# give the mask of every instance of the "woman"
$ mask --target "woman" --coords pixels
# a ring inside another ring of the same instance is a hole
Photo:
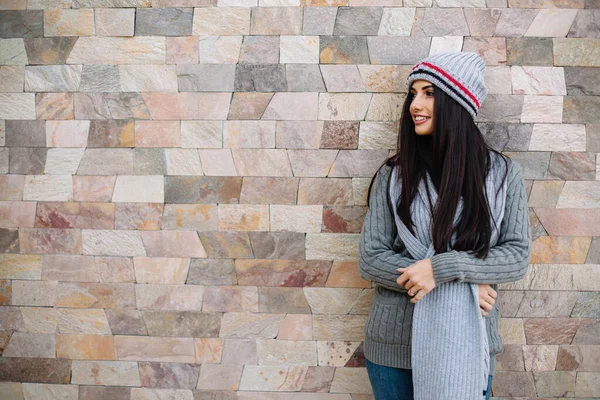
[[[518,165],[487,146],[474,121],[487,92],[484,81],[485,63],[474,53],[455,52],[433,55],[414,66],[407,80],[408,93],[402,112],[397,153],[380,167],[369,187],[369,208],[361,233],[359,249],[359,264],[362,277],[375,283],[374,298],[365,332],[364,350],[367,361],[367,369],[376,400],[400,400],[407,399],[450,400],[489,399],[496,355],[503,350],[498,330],[497,284],[520,279],[526,274],[530,256],[530,231],[526,196],[522,175]]]

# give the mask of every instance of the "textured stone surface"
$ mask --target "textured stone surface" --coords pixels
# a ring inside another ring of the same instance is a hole
[[[308,367],[295,366],[289,367],[263,366],[246,366],[242,375],[240,385],[240,390],[265,391],[299,391],[302,383],[308,371]],[[261,375],[266,377],[260,380]]]
[[[323,261],[265,260],[236,260],[235,264],[239,285],[276,286],[323,286],[330,268],[330,262]]]
[[[241,313],[225,313],[223,317],[221,325],[220,337],[231,338],[260,338],[271,339],[276,337],[283,318],[283,314],[263,314]]]
[[[136,300],[136,305],[138,309],[158,310],[196,311],[201,309],[202,298],[203,294],[203,287],[198,285],[165,285],[153,284],[141,285],[139,284],[135,286]]]
[[[121,361],[73,361],[73,374],[71,380],[71,384],[88,385],[123,386],[141,386],[140,376],[138,369],[138,364],[135,362]]]
[[[250,34],[255,35],[297,35],[301,34],[302,28],[302,9],[290,7],[262,7],[255,9],[252,13],[252,18],[250,28]]]
[[[369,63],[369,52],[367,44],[367,38],[362,36],[324,36],[320,38],[320,62],[324,64],[358,64]]]
[[[305,296],[301,288],[287,288],[265,287],[261,287],[259,291],[259,311],[262,312],[297,314],[304,314],[310,312],[310,308]],[[301,322],[306,323],[306,321],[302,321]]]
[[[593,38],[578,39],[564,38],[553,38],[554,49],[555,65],[562,66],[598,67],[600,64],[598,61],[598,54],[600,51]]]
[[[282,366],[287,365],[302,366],[317,365],[317,361],[316,342],[312,341],[293,341],[271,340],[259,340],[257,342],[257,347],[258,363],[261,365],[277,365]]]
[[[192,363],[195,361],[194,352],[194,344],[192,338],[166,338],[126,336],[116,336],[114,339],[115,347],[119,360],[149,361],[160,362],[175,362]]]
[[[237,284],[234,264],[232,260],[198,259],[193,259],[191,262],[187,282],[189,284],[223,285]]]
[[[174,176],[165,178],[165,203],[175,203],[179,204],[194,203],[208,204],[215,203],[237,203],[240,195],[241,185],[242,181],[241,178],[231,177],[185,177]]]
[[[249,234],[253,252],[255,257],[261,259],[304,259],[304,252],[305,246],[304,242],[305,236],[299,232],[252,232]]]
[[[550,66],[553,66],[553,50],[552,39],[548,38],[509,37],[506,42],[507,52],[507,64],[512,65]]]
[[[253,258],[253,251],[248,234],[241,232],[204,232],[200,234],[200,238],[209,258]]]
[[[532,374],[529,372],[520,372],[498,371],[494,376],[492,383],[492,391],[495,396],[523,397],[536,396],[535,386]]]

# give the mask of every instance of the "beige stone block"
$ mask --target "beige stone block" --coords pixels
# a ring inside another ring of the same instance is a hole
[[[143,244],[141,236],[139,231],[99,230],[82,230],[83,253],[87,255],[114,256],[146,256],[146,251]]]
[[[300,7],[262,7],[253,9],[250,33],[254,35],[300,35],[302,30],[302,25],[303,9]]]
[[[490,94],[512,94],[511,73],[511,68],[508,66],[486,66],[485,75],[485,80],[489,95]]]
[[[88,256],[70,255],[43,255],[43,268],[42,279],[46,281],[60,281],[83,282],[99,282],[99,277],[93,257]]]
[[[301,63],[319,64],[319,36],[296,36],[280,35],[280,58],[279,62],[283,64],[292,63],[296,64]]]
[[[53,148],[48,150],[47,155],[46,162],[44,170],[44,174],[49,175],[75,175],[85,152],[85,149],[81,148]],[[74,185],[74,192],[76,189]]]
[[[577,375],[575,397],[596,397],[600,396],[600,386],[599,382],[600,374],[597,372],[578,372]]]
[[[180,147],[180,121],[145,121],[137,120],[135,123],[135,147]]]
[[[287,150],[288,155],[294,176],[301,177],[326,177],[338,153],[338,150]]]
[[[323,341],[337,341],[341,340],[354,341],[360,341],[364,340],[364,327],[368,319],[368,315],[352,315],[318,314],[313,316],[313,339]]]
[[[521,118],[521,122],[526,123],[561,123],[563,114],[563,96],[524,96],[524,103]]]
[[[526,344],[525,337],[524,328],[522,319],[514,318],[500,318],[499,329],[500,334],[503,340],[503,344]]]
[[[209,231],[214,231],[218,230],[218,224],[217,205],[211,204],[166,204],[161,222],[161,228],[164,230],[186,230]]]
[[[16,280],[12,282],[12,300],[11,304],[23,306],[40,306],[51,307],[55,306],[57,287],[57,282],[55,281],[44,282],[46,281],[18,281]]]
[[[276,130],[276,147],[281,148],[296,149],[318,149],[320,146],[324,123],[323,121],[277,121]]]
[[[353,355],[356,350],[361,343],[362,342],[342,341],[317,341],[318,363],[319,366],[323,366],[344,367]]]
[[[291,168],[286,151],[282,149],[232,149],[233,158],[238,174],[244,176],[292,176]]]
[[[241,365],[225,365],[207,364],[202,366],[197,386],[198,389],[205,389],[219,391],[223,390],[232,391],[239,389],[240,378],[244,367]]]
[[[395,149],[397,146],[399,128],[397,122],[381,122],[361,121],[359,131],[359,141],[358,148],[361,149],[377,150],[382,149]]]
[[[141,236],[148,256],[155,257],[189,257],[206,258],[206,253],[196,231],[142,231]]]
[[[58,327],[59,333],[66,334],[85,334],[110,335],[111,332],[106,315],[103,309],[72,309],[62,308],[58,310],[57,315]]]
[[[34,399],[38,399],[43,400],[47,399],[76,400],[78,399],[78,386],[74,385],[60,384],[52,384],[30,383],[22,383],[22,392],[25,400]]]
[[[287,314],[282,322],[280,330],[277,336],[277,340],[288,340],[292,341],[307,340],[312,340],[312,315],[296,314]]]
[[[90,8],[70,9],[52,8],[46,8],[43,13],[44,21],[44,36],[48,37],[53,36],[91,36],[95,34],[94,17],[94,10]]]
[[[530,37],[566,37],[577,14],[577,9],[541,9],[538,13],[526,32],[523,36]]]
[[[256,338],[273,339],[277,336],[284,314],[265,314],[243,313],[232,312],[230,313],[224,313],[221,325],[220,337],[229,338]]]
[[[323,209],[322,205],[270,205],[270,222],[272,231],[289,231],[300,232],[319,233],[321,230],[321,225]]]
[[[122,92],[146,92],[150,91],[163,92],[178,91],[177,73],[175,65],[119,65],[118,69],[121,88]]]
[[[135,286],[137,309],[160,310],[191,311],[201,311],[204,288],[198,285],[177,285],[155,284],[139,284]]]
[[[348,314],[358,299],[363,289],[339,288],[328,288],[304,287],[304,293],[314,315],[315,314]]]
[[[556,95],[563,96],[567,94],[564,73],[564,68],[560,67],[519,66],[512,66],[511,71],[511,77],[513,89],[513,94],[538,95]]]
[[[113,8],[94,8],[95,20],[96,36],[134,36],[135,8],[127,8],[123,9]]]
[[[404,95],[392,93],[374,93],[371,99],[365,119],[371,121],[396,121],[400,120],[402,107],[405,99]]]
[[[238,121],[225,121],[223,131],[223,146],[231,148],[255,148],[262,149],[275,147],[275,121],[257,121],[242,120]]]
[[[328,260],[353,261],[357,259],[358,255],[358,234],[316,234],[308,233],[306,239],[306,258],[314,260]]]
[[[586,151],[586,132],[585,125],[573,124],[534,124],[529,147],[529,151]]]
[[[237,8],[229,7],[220,8],[208,7],[206,8],[196,8],[194,13],[192,34],[201,36],[212,35],[221,35],[225,36],[238,35],[246,35],[250,33],[250,21],[251,9],[244,7]]]
[[[570,181],[566,181],[556,206],[558,208],[600,208],[600,182]]]
[[[73,198],[73,183],[71,175],[30,175],[25,177],[23,192],[23,200],[54,201],[71,201]]]
[[[188,120],[192,119],[201,120],[217,120],[219,119],[226,120],[232,96],[229,92],[220,93],[216,92],[180,92],[176,93],[166,92],[143,92],[142,96],[150,112],[152,120]]]
[[[432,37],[429,52],[429,56],[440,53],[455,51],[459,52],[462,51],[464,39],[463,36],[441,36],[437,37]]]
[[[37,255],[0,254],[0,279],[15,279],[40,280],[42,273],[42,256]]]
[[[330,393],[358,393],[371,394],[373,393],[367,373],[366,368],[336,368],[335,374],[331,386]]]
[[[200,149],[198,151],[203,169],[204,175],[209,176],[236,176],[237,173],[230,149]]]
[[[137,362],[123,361],[80,361],[74,360],[72,366],[71,384],[86,385],[119,386],[141,386],[139,371]]]
[[[258,292],[256,287],[221,286],[215,287],[207,287],[204,292],[203,297],[202,311],[206,313],[223,312],[241,312],[245,311],[252,312],[258,312]]]
[[[591,243],[591,237],[543,236],[542,236],[535,240],[532,244],[530,263],[535,264],[565,263],[572,264],[580,264],[584,263]]]
[[[79,37],[67,60],[67,64],[164,64],[166,61],[166,42],[165,37],[147,36],[135,36],[130,38],[110,37]]]
[[[153,203],[164,203],[164,176],[132,176],[122,175],[117,177],[112,202],[130,202]]]
[[[21,383],[17,382],[0,382],[0,397],[9,399],[24,400],[21,385]],[[26,3],[26,0],[21,0],[25,3]]]
[[[223,121],[181,121],[181,148],[221,148],[223,140],[222,137],[223,125]]]
[[[73,360],[80,359],[103,360],[116,360],[116,355],[114,345],[113,337],[109,335],[91,335],[69,334],[59,334],[56,338],[56,354],[57,358],[65,358]]]
[[[167,170],[167,175],[175,175],[180,176],[185,175],[202,176],[203,172],[198,152],[194,149],[165,149],[165,158]]]
[[[133,262],[131,258],[119,257],[95,257],[95,262],[100,279],[103,282],[135,282],[135,276]]]
[[[308,371],[308,367],[304,366],[258,366],[246,365],[242,374],[240,385],[240,390],[259,391],[299,391]]]
[[[224,345],[224,339],[218,338],[194,338],[196,361],[196,363],[201,364],[217,364],[221,363],[222,354]]]
[[[258,361],[259,365],[284,366],[317,366],[317,350],[315,341],[299,341],[277,340],[259,340],[257,342],[257,347]]]
[[[195,359],[193,338],[148,337],[134,336],[115,336],[114,340],[117,356],[119,360],[166,362],[195,363]]]
[[[529,207],[536,207],[555,208],[565,182],[556,180],[558,181],[534,181],[528,201]]]
[[[372,97],[372,93],[320,93],[318,101],[319,113],[318,120],[356,120],[360,121],[365,119]]]
[[[227,231],[231,230],[254,231],[269,231],[269,209],[268,205],[218,204],[219,226],[219,230],[223,230]]]
[[[199,36],[199,59],[201,64],[234,64],[238,63],[243,36]]]
[[[406,92],[404,81],[410,71],[410,68],[405,66],[391,65],[357,65],[358,69],[364,85],[367,91],[372,92]]]
[[[190,260],[182,258],[156,258],[134,257],[135,278],[137,283],[145,283],[184,284],[189,270]]]
[[[272,98],[263,114],[262,119],[277,120],[315,120],[324,118],[317,118],[320,107],[319,102],[319,93],[309,93],[277,92]]]
[[[57,309],[46,307],[20,307],[20,309],[23,319],[25,330],[30,333],[47,333],[56,334],[58,325],[57,316]]]

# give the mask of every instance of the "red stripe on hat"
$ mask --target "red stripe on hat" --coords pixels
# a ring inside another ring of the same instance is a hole
[[[480,104],[473,94],[459,82],[457,81],[450,75],[440,68],[434,65],[427,62],[423,62],[416,65],[411,71],[418,67],[418,66],[423,65],[435,70],[441,74],[448,79],[462,90],[468,97],[472,99],[478,109],[480,108]]]

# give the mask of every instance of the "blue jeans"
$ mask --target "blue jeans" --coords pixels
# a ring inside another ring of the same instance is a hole
[[[374,394],[375,400],[413,400],[412,370],[396,368],[378,365],[366,360],[366,365],[369,378]],[[489,374],[485,400],[489,400],[492,384],[492,376]]]

